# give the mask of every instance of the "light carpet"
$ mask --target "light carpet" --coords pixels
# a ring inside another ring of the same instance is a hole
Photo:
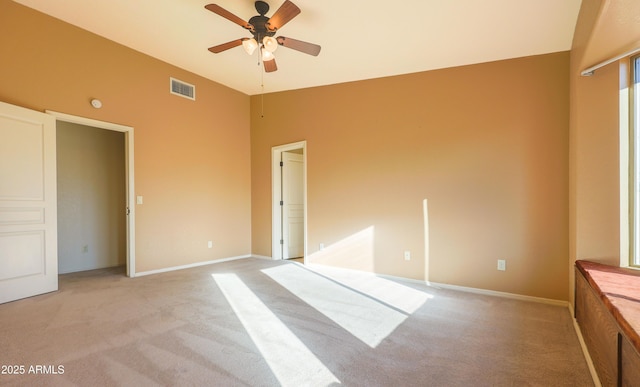
[[[119,268],[60,275],[60,291],[0,305],[0,364],[6,372],[9,366],[24,366],[24,374],[0,374],[0,385],[111,386],[278,386],[317,386],[341,384],[351,386],[593,386],[567,307],[556,306],[430,287],[423,284],[294,263],[253,259],[246,259],[130,279]]]

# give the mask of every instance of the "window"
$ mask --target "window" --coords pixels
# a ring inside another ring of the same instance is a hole
[[[640,56],[631,57],[631,72],[632,90],[630,102],[630,137],[629,141],[630,147],[630,163],[629,167],[630,185],[630,213],[631,217],[630,228],[630,251],[629,266],[640,267]]]

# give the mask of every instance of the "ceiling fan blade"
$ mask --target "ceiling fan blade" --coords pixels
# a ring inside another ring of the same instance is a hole
[[[243,38],[235,40],[215,46],[208,48],[210,49],[207,49],[213,53],[219,53],[238,46],[242,44],[243,41],[247,39],[248,38]]]
[[[267,22],[266,25],[267,29],[272,32],[278,30],[288,22],[298,15],[301,11],[295,4],[288,0],[286,0]]]
[[[282,36],[276,38],[279,45],[305,53],[310,55],[317,56],[320,52],[321,46],[315,44],[302,41]]]
[[[274,59],[267,61],[263,61],[265,72],[270,73],[268,72],[273,72],[277,70],[277,67],[275,59]]]
[[[227,19],[234,23],[239,25],[245,29],[253,31],[254,27],[249,23],[241,18],[235,15],[221,7],[215,4],[209,4],[204,7],[208,10],[218,15]]]

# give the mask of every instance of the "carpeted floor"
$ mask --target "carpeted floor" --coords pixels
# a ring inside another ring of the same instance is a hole
[[[303,385],[394,386],[593,386],[568,310],[563,307],[467,293],[318,267],[256,259],[247,259],[131,279],[116,269],[61,275],[58,292],[0,305],[0,385],[51,385],[106,386],[110,385],[251,386]],[[25,374],[11,375],[5,373],[22,370]]]

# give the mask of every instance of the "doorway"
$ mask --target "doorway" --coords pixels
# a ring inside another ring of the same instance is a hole
[[[306,194],[306,140],[300,142],[278,146],[272,148],[272,259],[278,260],[283,259],[305,259],[307,250],[307,217]]]
[[[95,129],[101,129],[123,133],[124,141],[124,197],[124,205],[119,209],[125,217],[125,224],[124,237],[125,247],[127,276],[131,277],[135,277],[135,213],[133,205],[134,201],[134,180],[133,173],[134,169],[133,136],[133,128],[116,124],[80,117],[65,114],[51,111],[47,111],[48,114],[53,115],[62,126],[69,124],[80,125],[88,130]],[[85,254],[90,253],[90,245],[87,243],[80,246],[80,254]]]
[[[124,133],[61,121],[57,121],[56,126],[58,238],[58,273],[63,274],[82,271],[126,266],[126,225],[125,202]]]

